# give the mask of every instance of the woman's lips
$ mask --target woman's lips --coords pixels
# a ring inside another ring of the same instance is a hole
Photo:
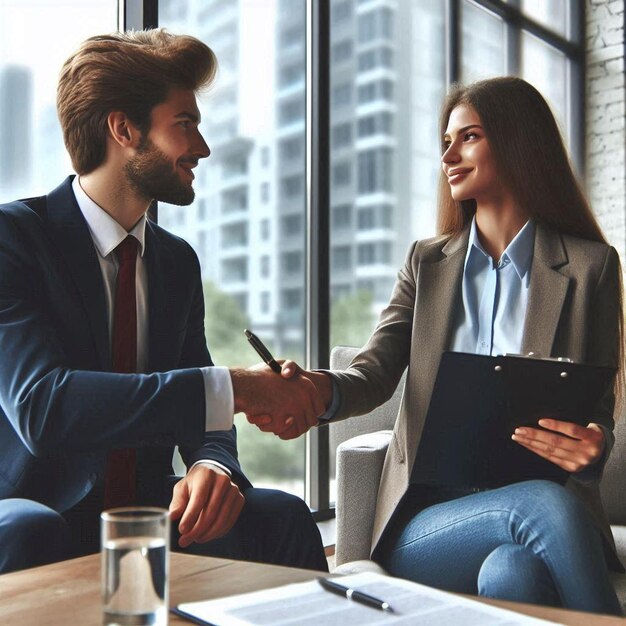
[[[462,181],[471,171],[471,169],[466,169],[462,170],[457,170],[452,172],[448,174],[448,181],[450,185],[456,184]]]

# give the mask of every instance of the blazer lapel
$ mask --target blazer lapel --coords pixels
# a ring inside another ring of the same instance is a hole
[[[165,344],[165,338],[171,336],[173,329],[167,327],[166,294],[167,264],[164,258],[167,254],[156,234],[150,221],[148,221],[146,229],[146,241],[145,256],[148,284],[148,322],[149,326],[148,335],[149,339],[148,352],[148,371],[162,371],[169,368],[166,364],[168,350]]]
[[[71,187],[73,176],[69,178],[47,196],[48,220],[52,237],[58,248],[60,255],[66,263],[68,272],[75,284],[80,295],[90,326],[99,363],[104,370],[110,368],[110,357],[107,312],[102,275],[95,248],[88,227],[77,203]]]
[[[420,362],[434,362],[435,373],[438,367],[441,353],[449,348],[449,344],[457,301],[460,293],[463,269],[469,233],[469,228],[460,235],[450,240],[432,260],[426,259],[421,264],[419,271],[415,312],[416,328],[418,332],[417,339],[421,354]],[[421,352],[422,346],[428,350],[428,355]]]
[[[568,264],[568,258],[560,235],[544,226],[537,224],[531,273],[529,297],[522,344],[522,353],[535,352],[538,356],[547,357],[552,356],[552,350],[560,317],[569,287],[570,278],[559,271]]]

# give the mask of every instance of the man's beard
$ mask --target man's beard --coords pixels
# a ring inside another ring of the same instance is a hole
[[[172,168],[172,164],[165,154],[158,149],[150,139],[145,138],[141,143],[135,156],[129,159],[124,168],[129,183],[133,189],[147,199],[160,201],[176,205],[188,205],[193,202],[195,195],[192,185],[184,183],[179,177],[176,171]]]

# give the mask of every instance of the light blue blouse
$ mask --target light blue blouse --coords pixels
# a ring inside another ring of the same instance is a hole
[[[534,246],[535,224],[529,220],[509,244],[496,264],[485,250],[479,240],[474,217],[471,226],[462,282],[462,301],[455,315],[450,349],[454,351],[490,355],[521,352],[524,324],[526,315]]]

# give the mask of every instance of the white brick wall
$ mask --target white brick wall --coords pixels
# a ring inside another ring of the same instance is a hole
[[[626,265],[626,168],[625,99],[626,93],[624,73],[624,0],[586,0],[587,5],[586,26],[587,71],[586,95],[586,186],[592,205],[609,240],[619,251],[623,265]]]

